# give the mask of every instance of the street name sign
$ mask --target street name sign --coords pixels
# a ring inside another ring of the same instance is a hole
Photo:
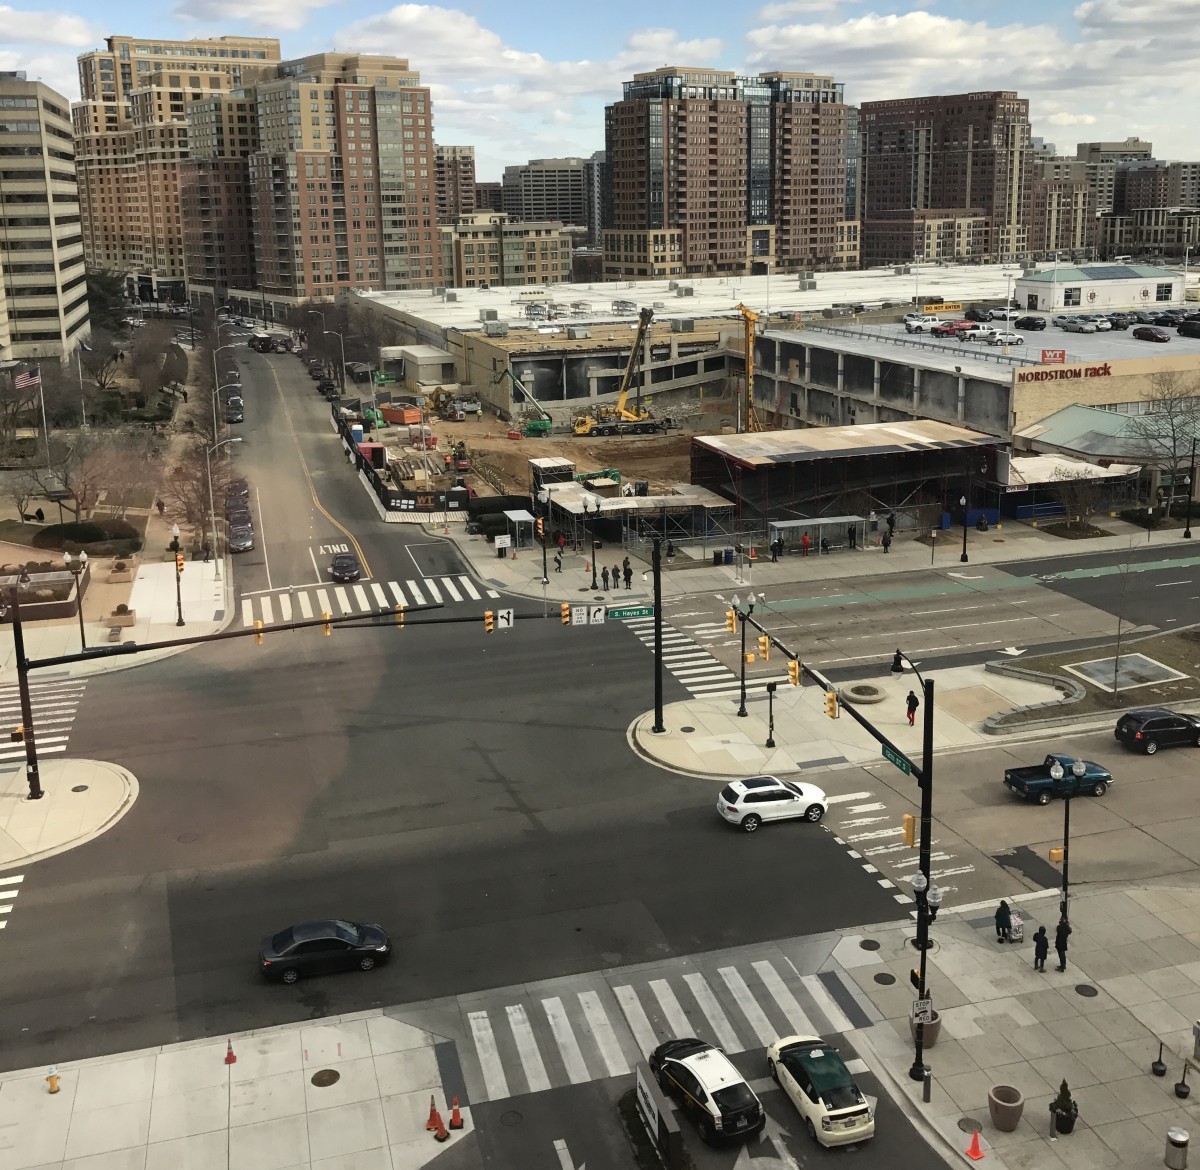
[[[910,760],[887,744],[882,744],[882,754],[883,758],[895,766],[905,775],[912,775],[913,766]]]
[[[626,620],[640,618],[652,617],[654,612],[652,606],[639,606],[635,607],[610,607],[607,611],[608,619],[613,620]]]

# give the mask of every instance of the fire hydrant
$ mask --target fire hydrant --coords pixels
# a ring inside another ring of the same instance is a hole
[[[60,1085],[61,1077],[55,1065],[48,1068],[48,1074],[45,1079],[48,1084],[50,1094],[57,1094],[60,1090]]]

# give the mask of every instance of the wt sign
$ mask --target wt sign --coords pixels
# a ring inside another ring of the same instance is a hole
[[[1046,365],[1060,364],[1065,364],[1066,351],[1061,349],[1041,349],[1041,364]]]

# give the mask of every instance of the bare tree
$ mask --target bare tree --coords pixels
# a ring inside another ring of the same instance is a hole
[[[1177,487],[1182,481],[1190,459],[1194,440],[1200,435],[1200,378],[1173,371],[1162,371],[1151,376],[1149,393],[1144,397],[1149,407],[1146,413],[1131,417],[1128,431],[1138,439],[1145,451],[1145,459],[1168,477],[1166,515],[1170,516]]]
[[[117,380],[124,357],[124,351],[112,337],[101,334],[93,333],[90,342],[90,351],[84,351],[82,358],[84,367],[98,390],[104,391],[110,388]]]
[[[107,457],[105,448],[116,436],[83,432],[69,440],[57,439],[51,441],[49,467],[36,466],[29,470],[30,477],[39,492],[46,494],[66,492],[69,499],[63,501],[73,512],[77,521],[89,518],[104,488],[104,465]]]
[[[210,463],[206,458],[207,445],[200,439],[186,446],[162,484],[162,496],[173,514],[194,525],[202,526],[208,516],[210,503],[209,486]],[[214,454],[211,463],[213,501],[223,498],[224,490],[232,476],[231,462]]]
[[[139,391],[147,405],[151,402],[161,388],[162,380],[161,370],[158,358],[150,355],[143,355],[134,368],[134,374]]]
[[[104,501],[113,516],[124,518],[129,508],[152,497],[161,475],[161,458],[156,452],[152,438],[147,434],[110,436],[95,452],[98,474],[103,484]]]
[[[1087,468],[1065,468],[1059,467],[1052,476],[1051,493],[1064,508],[1068,528],[1086,529],[1091,518],[1099,508],[1105,494],[1103,480],[1090,473]]]

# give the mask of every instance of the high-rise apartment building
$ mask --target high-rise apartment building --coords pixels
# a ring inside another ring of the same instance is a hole
[[[435,163],[430,92],[404,58],[328,52],[280,64],[277,77],[255,85],[259,144],[249,161],[260,297],[280,310],[308,299],[331,299],[348,288],[429,289],[443,283],[441,242],[437,220]]]
[[[161,41],[130,37],[111,37],[104,49],[83,54],[78,60],[82,99],[73,108],[85,250],[89,264],[126,273],[130,293],[145,300],[181,300],[185,294],[184,224],[180,185],[180,166],[189,157],[188,112],[190,105],[249,83],[270,73],[279,59],[279,42],[273,39],[229,37],[187,41]]]
[[[1031,168],[1030,217],[1028,227],[1028,247],[1035,258],[1041,253],[1078,252],[1091,247],[1095,238],[1095,217],[1092,212],[1086,162],[1047,154],[1033,162]]]
[[[611,196],[610,177],[606,153],[602,151],[596,151],[590,156],[585,167],[585,195],[588,211],[589,242],[594,246],[599,247],[602,241],[602,230],[611,209]]]
[[[586,172],[589,160],[577,157],[534,159],[524,164],[505,167],[502,180],[502,203],[504,212],[513,220],[534,221],[556,220],[566,225],[589,226]]]
[[[737,77],[733,72],[664,67],[624,83],[622,100],[606,108],[606,160],[611,198],[604,225],[604,274],[609,278],[750,273],[774,265],[777,270],[857,267],[858,224],[845,218],[852,120],[841,85],[830,78],[801,73],[770,73],[756,77]]]
[[[1163,160],[1147,159],[1116,164],[1113,205],[1113,211],[1119,214],[1125,214],[1141,208],[1163,207],[1169,204],[1170,174],[1170,164]]]
[[[475,182],[475,202],[476,210],[499,212],[503,211],[503,195],[502,182]]]
[[[448,285],[461,288],[554,284],[570,281],[572,269],[572,239],[561,222],[514,222],[504,213],[477,211],[459,217],[455,223],[441,227],[444,269]]]
[[[1078,143],[1075,158],[1085,163],[1093,213],[1098,216],[1114,211],[1116,199],[1116,176],[1118,163],[1152,159],[1153,155],[1153,144],[1132,136],[1123,141]]]
[[[998,258],[1026,253],[1030,209],[1030,131],[1027,100],[1008,90],[866,102],[860,108],[861,185],[864,265],[917,258],[959,260]],[[947,223],[960,219],[964,228],[946,231]],[[935,233],[927,230],[931,219],[942,227]]]
[[[0,355],[11,359],[66,358],[89,333],[86,276],[69,100],[41,82],[27,80],[23,72],[4,72],[0,74],[0,288]]]
[[[452,222],[462,215],[472,213],[476,208],[475,156],[473,146],[447,146],[435,144],[435,156],[438,222],[443,223]]]

